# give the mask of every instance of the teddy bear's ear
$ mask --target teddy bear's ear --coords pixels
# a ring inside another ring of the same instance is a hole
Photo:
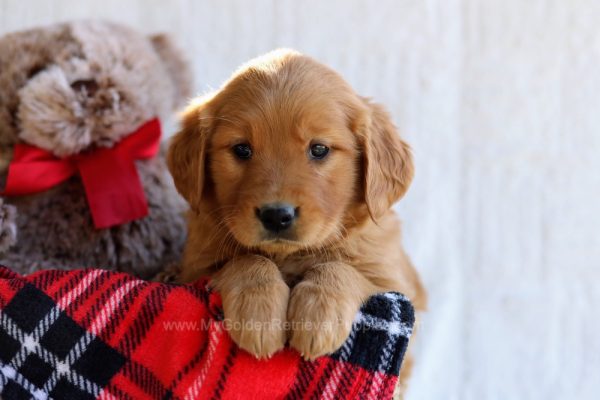
[[[177,91],[176,96],[176,107],[183,105],[189,98],[192,94],[193,81],[191,71],[188,62],[184,56],[182,51],[177,47],[170,36],[166,34],[161,33],[150,36],[150,41],[164,64]]]

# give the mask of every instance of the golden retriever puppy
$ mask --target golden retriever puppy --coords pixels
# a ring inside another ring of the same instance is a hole
[[[288,343],[308,360],[337,350],[348,336],[355,315],[364,300],[377,292],[398,291],[407,295],[418,310],[425,306],[425,294],[417,274],[401,245],[400,224],[389,207],[404,195],[413,177],[413,165],[410,148],[399,136],[384,108],[357,95],[337,73],[308,57],[292,51],[280,50],[256,59],[243,66],[216,92],[194,100],[184,112],[181,131],[174,137],[168,156],[168,164],[178,190],[190,204],[189,235],[182,265],[182,282],[188,282],[203,276],[211,277],[213,286],[222,294],[224,312],[229,332],[239,346],[258,357],[268,357]]]

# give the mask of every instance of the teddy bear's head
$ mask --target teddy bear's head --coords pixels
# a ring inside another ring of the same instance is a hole
[[[164,120],[190,95],[191,81],[190,70],[182,55],[165,34],[148,36],[117,24],[95,21],[84,21],[37,28],[0,36],[0,263],[25,274],[43,268],[77,268],[92,266],[128,271],[147,277],[179,259],[185,237],[185,204],[175,191],[165,164],[164,151],[157,153],[160,130],[156,118]],[[11,192],[9,182],[38,184],[37,173],[48,177],[46,164],[37,163],[35,175],[27,157],[40,153],[53,164],[53,173],[61,172],[64,165],[77,165],[77,170],[46,187],[32,191]],[[151,133],[152,155],[138,157],[137,153],[125,160],[122,151],[142,137],[135,132]],[[118,215],[115,222],[97,223],[98,207],[109,203],[119,213],[136,203],[135,214]],[[100,193],[102,202],[89,193]],[[153,131],[143,131],[150,125]]]
[[[93,147],[110,147],[143,123],[154,117],[167,116],[189,96],[190,74],[184,61],[166,36],[158,35],[147,37],[120,25],[95,21],[85,21],[9,34],[0,39],[0,144],[6,150],[19,140],[46,150],[59,157],[73,155]]]

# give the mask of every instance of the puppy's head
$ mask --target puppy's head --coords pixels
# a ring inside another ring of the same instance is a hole
[[[299,249],[323,246],[342,236],[350,223],[354,225],[361,214],[377,220],[407,189],[414,173],[409,148],[398,136],[388,116],[383,109],[356,95],[346,82],[332,70],[303,55],[288,51],[275,51],[246,64],[218,91],[195,101],[184,111],[181,130],[174,138],[168,156],[169,167],[179,191],[196,211],[201,210],[217,218],[233,237],[242,245],[272,253],[288,253]]]

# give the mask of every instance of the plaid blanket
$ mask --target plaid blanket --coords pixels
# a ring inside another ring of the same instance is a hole
[[[414,320],[412,305],[398,292],[373,296],[358,313],[350,337],[339,351],[311,362],[302,360],[296,351],[285,349],[268,360],[257,360],[235,346],[224,329],[220,297],[208,288],[206,280],[192,285],[179,285],[145,282],[125,274],[98,270],[60,271],[42,271],[22,278],[0,266],[0,397],[6,399],[172,399],[234,399],[238,398],[261,399],[340,399],[345,398],[388,399],[392,396]]]

